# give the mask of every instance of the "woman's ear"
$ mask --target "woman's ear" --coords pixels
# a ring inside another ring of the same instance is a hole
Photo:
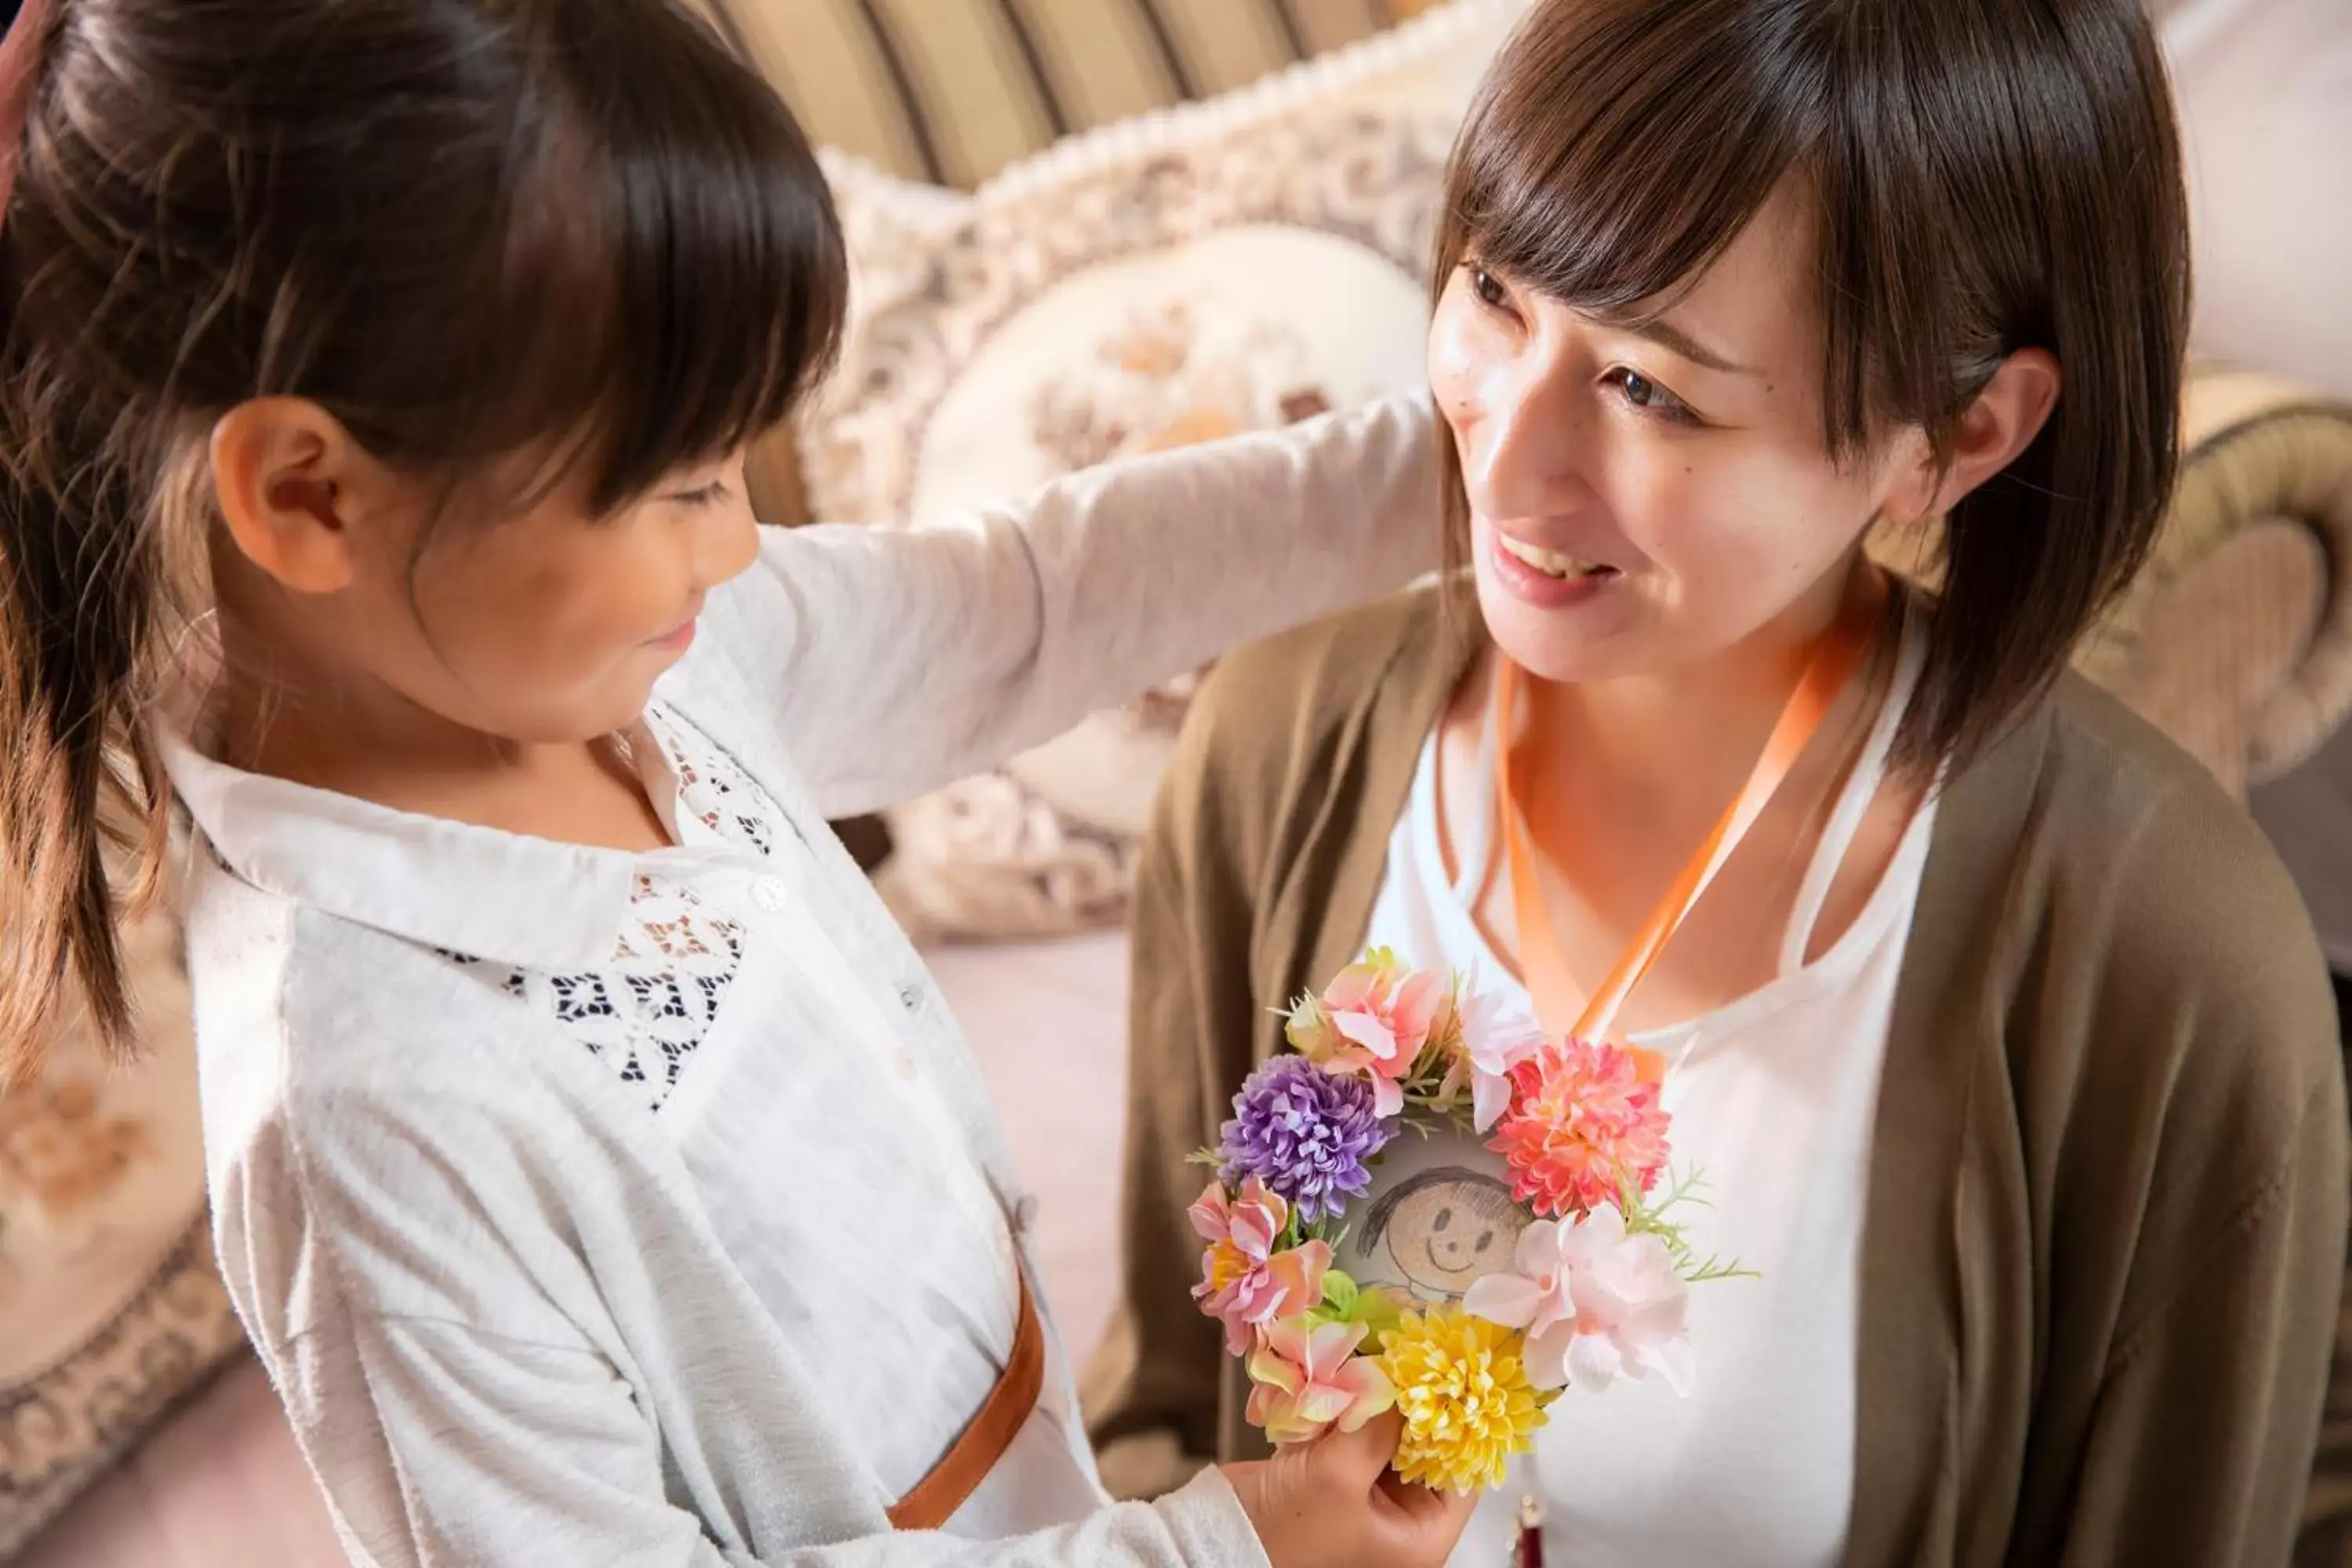
[[[331,595],[349,587],[360,570],[353,523],[380,493],[385,472],[357,444],[336,418],[308,399],[267,396],[239,404],[219,418],[211,435],[210,458],[216,495],[228,532],[242,555],[289,592],[310,595]]]
[[[1938,467],[1928,454],[1925,438],[1913,437],[1898,465],[1896,479],[1881,512],[1890,522],[1914,523],[1948,513],[1961,500],[2010,465],[2041,432],[2059,395],[2063,378],[2057,360],[2043,349],[2024,349],[2011,353],[1960,416],[1945,463]]]

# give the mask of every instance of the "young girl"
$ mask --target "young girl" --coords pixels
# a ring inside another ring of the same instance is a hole
[[[2137,0],[1553,0],[1536,7],[1485,81],[1449,173],[1428,367],[1457,459],[1451,497],[1476,606],[1422,592],[1224,664],[1195,711],[1138,888],[1127,1309],[1090,1409],[1114,1489],[1144,1495],[1212,1456],[1248,1452],[1244,1373],[1189,1299],[1201,1255],[1184,1214],[1234,1089],[1282,1041],[1279,1010],[1379,942],[1415,967],[1467,971],[1558,1032],[1572,1026],[1732,800],[1769,801],[1617,1016],[1631,1042],[1660,1052],[1677,1163],[1702,1171],[1713,1205],[1689,1213],[1694,1246],[1755,1271],[1690,1292],[1696,1384],[1685,1398],[1656,1377],[1562,1396],[1507,1489],[1481,1507],[1455,1562],[1502,1568],[1530,1499],[1547,1565],[2242,1564],[2285,1561],[2315,1433],[2346,1240],[2347,1120],[2327,987],[2300,906],[2254,829],[2184,757],[2060,669],[2078,635],[2144,559],[2169,484],[2187,289],[2182,179],[2161,66]],[[1467,1291],[1459,1204],[1384,1240],[1419,1288]],[[1908,541],[1941,522],[1941,597],[1891,584],[1863,552],[1874,525]],[[1798,694],[1822,700],[1820,722],[1776,792],[1744,786],[1770,737],[1803,733]],[[1477,1138],[1405,1153],[1468,1181],[1504,1168]],[[1349,1222],[1359,1232],[1410,1174],[1391,1160]]]
[[[823,824],[988,763],[1231,645],[1397,584],[1423,564],[1437,466],[1429,418],[1401,404],[1223,450],[1098,473],[932,531],[757,532],[745,504],[740,456],[825,361],[843,303],[841,246],[813,159],[773,98],[667,0],[36,0],[0,56],[14,181],[0,229],[5,481],[0,502],[0,1051],[20,1070],[79,989],[103,1035],[127,1035],[103,841],[126,825],[156,868],[173,789],[194,821],[187,915],[212,1191],[224,1276],[355,1559],[382,1564],[1432,1564],[1467,1510],[1383,1476],[1394,1430],[1372,1426],[1276,1466],[1236,1465],[1156,1505],[1107,1506],[1028,1282],[1021,1198],[969,1058],[927,976]]]

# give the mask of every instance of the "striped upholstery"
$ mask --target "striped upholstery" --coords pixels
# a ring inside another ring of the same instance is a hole
[[[778,89],[814,142],[844,150],[903,180],[968,189],[1066,135],[1180,101],[1210,98],[1432,9],[1441,0],[683,0],[706,16]],[[755,512],[767,522],[792,526],[810,516],[793,439],[780,432],[751,452],[750,481]]]
[[[1215,96],[1286,65],[1374,33],[1430,7],[1431,0],[694,0],[779,89],[814,141],[848,151],[902,178],[968,189],[1060,137],[1180,101]]]

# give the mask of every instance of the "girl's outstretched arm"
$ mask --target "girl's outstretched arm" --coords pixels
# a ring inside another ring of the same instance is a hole
[[[902,531],[832,525],[772,532],[752,572],[712,599],[709,614],[718,642],[751,667],[744,673],[773,691],[784,733],[822,810],[835,817],[870,810],[993,764],[1101,710],[1245,643],[1375,597],[1436,566],[1440,557],[1439,432],[1425,395],[1412,393],[1268,433],[1107,465],[1063,479],[1029,496]]]

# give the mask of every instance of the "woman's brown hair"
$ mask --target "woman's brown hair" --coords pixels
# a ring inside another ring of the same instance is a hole
[[[168,792],[146,724],[180,627],[200,607],[211,506],[206,441],[220,415],[245,400],[278,395],[316,401],[379,458],[455,489],[496,459],[541,450],[568,453],[600,510],[638,494],[680,464],[727,453],[776,423],[832,353],[843,306],[845,268],[827,193],[804,141],[772,91],[669,0],[402,0],[307,5],[273,0],[53,0],[26,95],[15,185],[0,226],[0,1074],[29,1069],[79,991],[98,1037],[119,1051],[131,1036],[114,925],[126,899],[107,861],[124,858],[146,886],[165,852]]]
[[[1826,450],[1850,458],[1888,430],[1921,426],[1940,456],[1955,423],[2009,353],[2040,347],[2061,363],[2063,389],[2045,428],[2010,468],[1958,503],[1943,524],[1940,595],[1921,685],[1897,740],[1897,761],[1916,773],[1965,761],[2057,675],[2079,636],[2146,559],[2172,481],[2189,289],[2186,201],[2172,108],[2160,55],[2137,0],[1539,0],[1484,81],[1454,148],[1433,267],[1439,292],[1467,257],[1581,310],[1620,317],[1671,299],[1729,246],[1786,176],[1799,175],[1814,208]],[[1463,554],[1468,511],[1457,466],[1449,482],[1449,551]]]

